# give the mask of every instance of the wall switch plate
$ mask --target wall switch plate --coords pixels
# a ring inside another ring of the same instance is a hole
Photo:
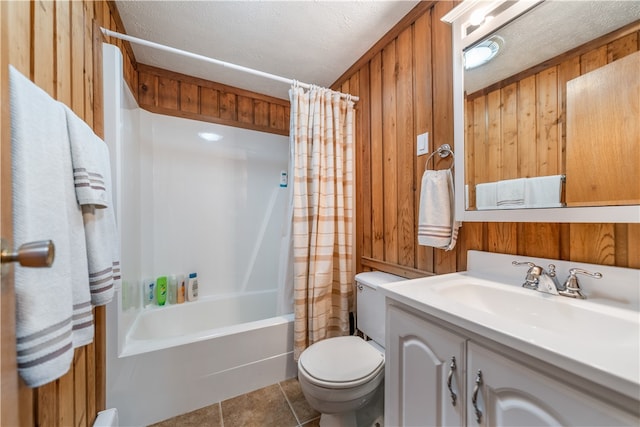
[[[417,136],[417,154],[418,156],[423,155],[428,153],[428,132],[423,133]]]

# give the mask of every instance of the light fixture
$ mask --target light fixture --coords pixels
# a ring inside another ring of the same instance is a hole
[[[220,141],[223,137],[223,136],[216,133],[210,132],[198,132],[198,136],[206,141],[211,142]]]
[[[503,39],[497,36],[494,36],[470,48],[464,52],[464,69],[469,70],[485,64],[495,57],[498,53],[503,44]]]
[[[480,25],[484,22],[485,18],[485,11],[483,10],[477,10],[473,12],[469,18],[469,24],[476,27]]]

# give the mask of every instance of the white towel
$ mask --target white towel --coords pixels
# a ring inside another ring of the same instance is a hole
[[[443,170],[425,170],[422,179],[419,213],[418,234],[418,241],[420,245],[430,246],[450,251],[456,244],[459,222],[455,221],[454,210],[453,178],[450,169]]]
[[[69,109],[66,109],[66,118],[72,148],[87,145],[87,147],[75,149],[76,153],[72,160],[80,165],[90,165],[93,174],[102,177],[101,189],[87,190],[87,186],[75,186],[79,201],[82,206],[82,212],[86,241],[86,258],[88,259],[89,283],[92,304],[97,306],[106,304],[113,298],[114,286],[118,286],[120,279],[119,240],[116,226],[111,191],[111,172],[108,147],[86,124]],[[100,198],[98,203],[93,203],[96,197]],[[75,180],[76,184],[83,181]]]
[[[493,209],[497,209],[496,192],[496,188],[497,186],[495,182],[489,183],[476,184],[476,209],[480,210]]]
[[[79,347],[91,343],[94,336],[92,305],[89,282],[89,274],[85,233],[80,200],[97,200],[102,206],[106,206],[105,191],[98,189],[94,181],[89,187],[83,184],[89,182],[85,178],[79,179],[77,171],[78,164],[91,165],[90,169],[95,171],[95,156],[93,146],[87,140],[83,145],[77,142],[82,138],[78,135],[87,131],[76,126],[70,127],[68,116],[74,113],[65,105],[61,104],[65,111],[66,121],[66,126],[68,134],[72,169],[73,173],[74,191],[72,196],[78,201],[74,204],[77,212],[74,216],[75,223],[73,229],[79,228],[82,232],[82,241],[72,246],[72,258],[75,264],[82,268],[74,268],[74,272],[83,276],[75,278],[74,283],[80,284],[73,287],[73,337],[74,347]],[[84,122],[80,121],[87,129],[88,127]],[[74,135],[73,140],[70,135]]]
[[[93,205],[97,208],[105,208],[109,206],[111,202],[108,197],[105,185],[104,169],[104,165],[100,158],[98,151],[98,144],[104,144],[93,132],[91,128],[83,121],[76,116],[74,112],[67,107],[65,107],[69,137],[71,148],[74,182],[78,203],[81,205]]]
[[[525,178],[521,178],[517,179],[503,180],[497,182],[496,189],[496,204],[498,208],[507,208],[524,207],[525,187]]]
[[[552,176],[536,177],[527,179],[525,185],[525,204],[527,208],[539,208],[562,207],[563,203],[561,202],[562,192],[562,185],[563,175],[554,175]]]
[[[51,268],[24,268],[16,265],[15,274],[16,308],[16,339],[18,371],[29,387],[37,387],[59,378],[67,372],[73,359],[72,327],[73,299],[72,282],[76,276],[72,270],[72,246],[84,243],[75,229],[79,214],[75,200],[69,144],[64,111],[61,105],[10,66],[10,92],[12,152],[14,243],[17,247],[26,242],[52,239],[55,246],[55,258]]]

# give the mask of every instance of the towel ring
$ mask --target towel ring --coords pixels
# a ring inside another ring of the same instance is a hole
[[[428,169],[428,165],[430,160],[432,159],[434,155],[438,154],[443,159],[451,155],[452,159],[451,164],[448,169],[451,170],[454,165],[455,156],[449,144],[443,144],[430,155],[426,161],[425,168]],[[434,165],[435,168],[435,162]]]

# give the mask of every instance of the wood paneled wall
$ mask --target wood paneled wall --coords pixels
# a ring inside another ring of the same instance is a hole
[[[440,20],[457,2],[440,1],[421,3],[340,78],[333,87],[360,96],[357,106],[357,169],[356,242],[357,271],[375,269],[410,277],[466,270],[466,253],[468,249],[640,268],[640,224],[484,223],[463,223],[455,250],[449,252],[417,245],[417,220],[421,177],[425,169],[426,156],[417,156],[415,152],[416,135],[429,131],[429,151],[453,140],[451,28]],[[546,144],[560,140],[561,132],[556,124],[551,130],[542,129],[548,136]],[[558,170],[560,153],[554,150],[554,158],[547,160],[547,168]],[[589,68],[598,60],[586,54],[581,67]],[[619,55],[621,44],[614,44],[604,56]],[[437,158],[436,169],[448,167],[450,160]],[[561,74],[564,81],[568,80],[566,66],[549,73]],[[523,157],[520,168],[532,167],[534,163]],[[555,83],[548,91],[558,91]],[[557,120],[557,107],[552,113]]]
[[[67,105],[99,134],[103,133],[103,114],[101,70],[101,36],[99,26],[117,30],[118,17],[113,15],[111,5],[105,1],[87,1],[56,0],[52,1],[21,1],[1,2],[3,48],[1,68],[5,71],[10,63],[53,97]],[[66,426],[87,426],[92,424],[97,412],[105,407],[105,319],[104,306],[94,309],[96,328],[94,343],[75,350],[73,365],[67,374],[56,381],[35,389],[28,388],[20,380],[19,391],[19,421],[21,425]],[[7,73],[2,71],[3,98],[2,102],[3,210],[10,201],[10,180],[6,179],[10,144],[8,128],[9,118],[8,100],[4,97],[8,83]],[[134,63],[125,50],[125,62],[131,71]],[[3,308],[8,302],[3,289]],[[3,411],[6,404],[3,384]],[[3,331],[11,326],[3,321]]]
[[[467,96],[465,111],[466,169],[471,201],[475,201],[475,184],[517,178],[562,174],[566,173],[566,82],[638,51],[640,23],[637,22],[619,31],[575,49],[571,52],[548,61],[541,67],[525,71],[514,78],[496,84],[487,90]],[[610,156],[619,155],[618,150],[610,150]],[[615,163],[617,159],[613,159],[605,163]]]
[[[137,90],[139,105],[143,108],[152,112],[169,115],[283,135],[289,135],[289,101],[255,93],[205,80],[141,64],[138,67],[138,85]]]
[[[10,63],[55,98],[69,106],[94,129],[100,137],[103,133],[103,114],[101,41],[117,45],[123,53],[124,76],[135,97],[139,97],[143,107],[155,112],[287,135],[289,124],[289,102],[158,69],[137,64],[130,43],[102,35],[98,28],[103,27],[122,33],[126,32],[113,1],[107,0],[56,0],[46,1],[3,2],[0,6],[2,29],[2,65],[4,70]],[[105,312],[103,306],[94,310],[96,329],[94,343],[76,350],[72,367],[66,375],[56,381],[36,389],[27,388],[20,380],[19,389],[19,424],[24,425],[65,426],[88,426],[92,424],[98,411],[105,408],[106,363],[105,358]],[[3,72],[2,138],[3,152],[3,177],[10,175],[9,160],[9,120],[8,101],[4,96],[8,91],[7,74]],[[2,303],[13,306],[13,294],[6,295],[3,284]],[[10,203],[10,192],[3,189],[3,208]],[[3,313],[3,329],[10,326],[4,319],[12,320],[13,314]],[[3,383],[3,406],[16,403],[5,396]],[[15,370],[15,348],[14,344],[13,365]]]
[[[476,249],[524,255],[539,256],[640,268],[640,226],[636,224],[580,224],[464,223],[456,250],[447,252],[417,245],[416,236],[420,179],[425,168],[426,156],[417,157],[415,153],[415,135],[429,131],[430,149],[453,141],[452,77],[450,27],[440,22],[440,17],[454,6],[455,2],[422,2],[336,82],[335,88],[361,97],[357,107],[357,217],[356,222],[358,270],[377,269],[411,277],[466,269],[466,249]],[[1,56],[3,69],[12,64],[55,98],[67,104],[99,134],[103,133],[99,26],[125,33],[113,2],[105,0],[89,1],[56,0],[31,2],[2,2],[0,9],[3,39]],[[282,134],[288,134],[288,102],[137,64],[129,44],[116,40],[106,40],[119,46],[124,54],[125,78],[142,105],[151,111]],[[88,426],[105,404],[105,318],[103,308],[95,309],[96,336],[93,344],[76,350],[72,370],[60,380],[33,390],[22,385],[20,391],[20,424],[27,425]],[[6,74],[2,73],[3,80],[2,127],[9,123],[6,95]],[[436,159],[436,168],[448,167],[449,159]],[[3,177],[7,174],[6,151],[3,147]],[[7,147],[8,131],[2,131],[2,146]]]

